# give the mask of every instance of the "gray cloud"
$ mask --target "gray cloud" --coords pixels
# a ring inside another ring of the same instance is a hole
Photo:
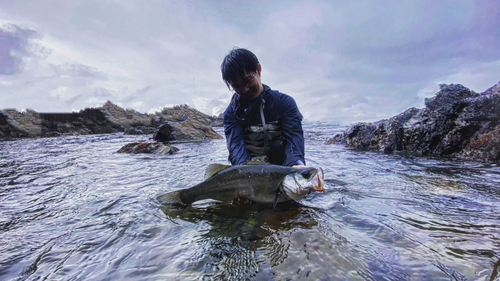
[[[208,114],[216,114],[223,111],[232,96],[221,79],[219,68],[224,55],[234,46],[245,47],[255,52],[263,65],[262,81],[271,87],[293,96],[306,119],[346,123],[386,118],[411,106],[422,107],[424,98],[433,95],[440,83],[461,83],[477,91],[483,91],[500,80],[500,53],[496,50],[500,42],[498,5],[497,1],[403,1],[286,1],[191,1],[187,2],[154,0],[146,2],[51,0],[47,3],[25,0],[0,3],[0,50],[0,76],[1,106],[22,108],[31,107],[40,111],[67,111],[95,105],[109,99],[125,107],[144,112],[175,104],[189,104]]]
[[[23,57],[25,58],[34,55],[33,50],[30,50],[29,45],[29,39],[36,35],[36,31],[29,29],[24,29],[12,24],[10,24],[0,29],[0,75],[14,75],[20,73],[23,66]]]

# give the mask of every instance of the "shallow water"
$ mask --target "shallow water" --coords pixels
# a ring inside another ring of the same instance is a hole
[[[0,280],[261,280],[500,280],[500,166],[490,164],[352,151],[336,145],[324,145],[323,141],[341,128],[324,124],[306,125],[306,159],[308,165],[323,167],[327,181],[325,193],[311,194],[301,201],[279,204],[274,213],[267,204],[245,204],[233,205],[211,202],[202,202],[186,208],[159,206],[154,198],[166,192],[188,187],[202,181],[205,168],[211,163],[227,163],[227,153],[224,140],[178,144],[179,152],[171,156],[115,154],[125,144],[134,141],[147,141],[148,136],[124,136],[119,134],[19,140],[0,143]]]

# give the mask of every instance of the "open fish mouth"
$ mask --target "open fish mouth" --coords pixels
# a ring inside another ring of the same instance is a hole
[[[325,191],[324,186],[324,174],[322,168],[308,167],[303,167],[298,170],[292,175],[285,177],[284,181],[282,186],[283,190],[288,197],[294,200],[298,200],[303,198],[307,194],[317,191]]]
[[[312,178],[311,182],[313,186],[314,191],[325,191],[324,186],[324,173],[322,168],[317,168],[316,175]]]

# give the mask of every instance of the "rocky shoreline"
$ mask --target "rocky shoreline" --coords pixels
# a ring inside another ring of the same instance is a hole
[[[425,103],[426,107],[421,109],[410,108],[391,118],[369,123],[362,122],[351,125],[347,130],[330,138],[326,144],[341,144],[357,150],[368,150],[389,153],[400,151],[420,156],[438,156],[451,157],[465,160],[500,161],[500,82],[482,93],[477,93],[459,84],[440,85],[440,89],[433,98],[426,99]]]
[[[440,85],[440,89],[433,98],[426,99],[424,109],[410,108],[391,118],[369,123],[363,122],[354,124],[342,133],[338,134],[327,140],[326,144],[339,144],[358,150],[380,151],[385,153],[402,152],[420,156],[431,156],[452,157],[467,160],[500,161],[500,82],[482,93],[477,93],[459,84]],[[130,145],[119,152],[132,153],[152,153],[169,154],[176,151],[175,146],[171,149],[160,145],[182,141],[197,141],[223,138],[213,130],[213,126],[222,126],[222,116],[211,117],[185,105],[179,105],[151,114],[145,114],[129,109],[124,109],[108,101],[102,107],[89,108],[73,113],[38,113],[29,109],[24,112],[19,112],[13,109],[0,110],[0,141],[16,138],[49,137],[71,135],[101,134],[121,132],[128,134],[150,134],[155,142]]]
[[[145,114],[129,109],[124,109],[108,100],[103,106],[94,108],[87,108],[79,112],[67,113],[39,113],[33,110],[29,109],[24,112],[19,112],[14,109],[8,109],[0,110],[0,140],[6,140],[16,138],[52,137],[57,136],[99,134],[122,132],[126,134],[155,134],[161,125],[170,124],[172,136],[168,138],[172,140],[180,139],[197,140],[223,138],[213,130],[212,124],[220,123],[219,118],[209,116],[185,105],[180,105],[169,108],[165,108],[160,112],[152,114]]]

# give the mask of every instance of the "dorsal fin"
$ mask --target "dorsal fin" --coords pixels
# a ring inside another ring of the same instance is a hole
[[[205,174],[205,179],[207,179],[211,177],[215,174],[221,171],[230,167],[232,166],[230,165],[219,164],[215,163],[216,164],[210,164],[207,168]]]
[[[270,164],[268,162],[260,161],[255,161],[251,160],[247,162],[243,165],[266,165]]]

